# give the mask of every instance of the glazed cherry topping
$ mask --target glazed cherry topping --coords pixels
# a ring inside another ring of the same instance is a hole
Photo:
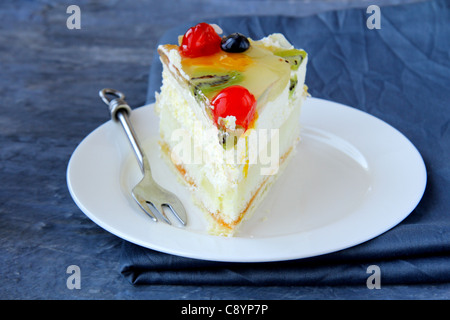
[[[256,101],[254,96],[244,87],[237,85],[233,85],[222,90],[213,98],[211,102],[214,107],[213,114],[215,123],[218,125],[219,117],[224,118],[228,116],[232,116],[236,117],[236,125],[241,125],[246,131],[254,117],[256,108]]]
[[[208,24],[203,22],[196,25],[197,26],[192,27],[184,34],[180,48],[180,52],[183,56],[191,58],[210,55],[215,53],[221,50],[221,39],[212,26]]]

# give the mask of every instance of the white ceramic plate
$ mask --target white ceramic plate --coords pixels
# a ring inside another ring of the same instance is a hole
[[[149,158],[154,177],[162,186],[178,195],[185,205],[189,219],[187,227],[170,226],[162,222],[154,223],[140,209],[130,195],[130,190],[141,178],[140,170],[128,141],[119,124],[109,121],[88,135],[75,150],[68,165],[67,176],[68,187],[75,202],[84,213],[98,225],[121,238],[144,247],[171,254],[207,260],[241,262],[256,262],[285,260],[309,257],[332,252],[351,247],[371,239],[394,227],[411,213],[422,197],[426,184],[426,170],[421,156],[415,147],[399,132],[384,122],[362,111],[336,103],[309,97],[303,106],[300,120],[302,127],[301,140],[298,151],[281,177],[277,180],[268,196],[250,220],[246,221],[236,236],[229,238],[207,235],[203,214],[193,204],[188,190],[182,186],[160,156],[157,143],[159,122],[152,105],[141,107],[133,111],[131,120]]]

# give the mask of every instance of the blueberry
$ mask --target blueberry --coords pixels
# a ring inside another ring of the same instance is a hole
[[[221,42],[221,46],[222,50],[227,52],[234,53],[238,53],[246,51],[250,46],[249,40],[243,35],[239,33],[233,33],[228,36],[223,38]]]

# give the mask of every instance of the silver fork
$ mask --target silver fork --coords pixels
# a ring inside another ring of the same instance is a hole
[[[125,100],[125,96],[122,92],[112,89],[105,88],[98,93],[102,99],[109,107],[111,118],[115,121],[120,122],[131,144],[143,174],[143,178],[132,190],[132,195],[142,210],[155,222],[158,220],[153,211],[164,221],[169,224],[171,223],[164,211],[164,207],[169,208],[180,223],[185,226],[187,222],[187,217],[185,209],[180,200],[172,193],[166,190],[156,183],[152,177],[151,170],[148,160],[139,143],[135,132],[132,127],[128,116],[130,115],[131,109]],[[114,97],[109,100],[108,96]]]

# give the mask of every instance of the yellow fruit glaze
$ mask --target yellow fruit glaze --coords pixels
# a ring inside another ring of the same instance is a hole
[[[289,83],[290,75],[290,64],[284,59],[275,55],[270,49],[250,40],[250,48],[246,51],[242,53],[230,53],[222,51],[212,55],[193,58],[182,57],[181,64],[184,72],[191,77],[198,77],[208,75],[229,73],[235,71],[241,73],[242,77],[238,84],[245,87],[254,95],[258,102],[258,108],[266,101],[270,101],[277,97]],[[219,91],[211,91],[204,95],[211,100]]]

